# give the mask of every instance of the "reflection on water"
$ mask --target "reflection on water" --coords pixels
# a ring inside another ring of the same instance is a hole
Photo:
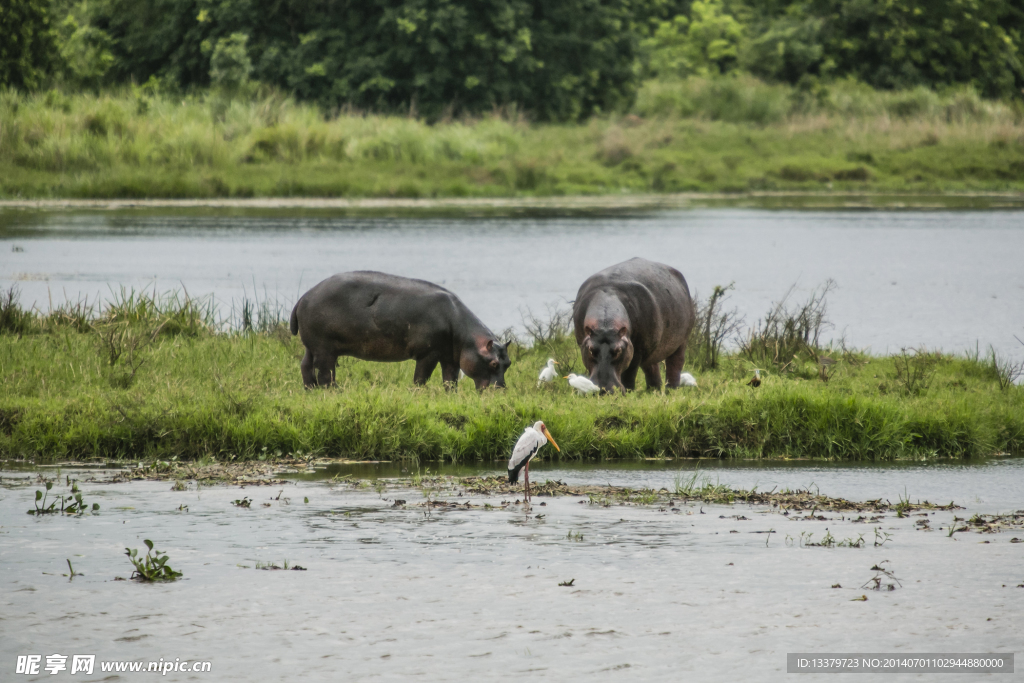
[[[424,498],[415,490],[353,490],[316,481],[281,486],[171,491],[169,482],[83,485],[85,499],[103,505],[99,516],[35,518],[26,514],[35,486],[11,485],[21,473],[4,472],[0,505],[0,662],[11,667],[17,654],[96,653],[99,660],[212,660],[214,680],[391,680],[414,676],[423,680],[482,680],[498,673],[538,680],[639,680],[776,681],[784,676],[787,652],[1013,652],[1024,624],[1022,543],[1010,543],[1011,534],[944,533],[954,513],[966,519],[984,507],[954,495],[968,509],[925,515],[935,531],[915,530],[921,514],[854,524],[849,516],[824,514],[824,521],[744,506],[681,506],[678,510],[582,504],[574,498],[536,499],[532,511],[474,495],[458,499],[483,507],[440,512],[414,506]],[[930,488],[930,475],[951,476],[963,492],[1021,475],[1021,461],[1001,461],[977,467],[879,468],[774,467],[761,470],[732,467],[713,472],[727,482],[743,476],[804,483],[809,475],[829,495],[847,482],[862,489],[905,481],[911,494]],[[138,547],[151,537],[186,578],[173,584],[148,586],[112,580],[129,574],[124,547]],[[673,469],[564,469],[537,475],[616,483],[637,478],[671,482]],[[873,566],[886,560],[903,586],[886,594],[866,590]],[[800,547],[800,534],[822,538],[826,531],[839,540],[866,538],[862,549]],[[255,562],[283,564],[286,559],[308,571],[257,571]],[[249,510],[230,505],[243,494],[254,499]],[[67,557],[84,576],[65,579]],[[406,509],[391,507],[397,498],[409,501]],[[861,498],[888,495],[877,489]]]
[[[829,300],[831,317],[849,343],[882,352],[921,344],[956,351],[992,344],[1003,353],[1024,354],[1013,335],[1024,337],[1024,271],[1018,265],[1024,249],[1024,222],[1021,211],[862,212],[707,209],[634,216],[523,218],[357,218],[297,213],[238,215],[210,212],[68,212],[0,214],[0,285],[19,284],[26,302],[45,308],[68,297],[107,295],[121,286],[167,290],[186,286],[193,296],[213,294],[226,312],[244,296],[276,299],[287,309],[303,291],[335,271],[373,269],[435,281],[453,290],[494,330],[521,324],[521,311],[545,312],[545,305],[567,305],[586,276],[634,254],[678,266],[698,294],[735,281],[734,302],[751,323],[796,282],[799,299],[830,277],[840,286]]]

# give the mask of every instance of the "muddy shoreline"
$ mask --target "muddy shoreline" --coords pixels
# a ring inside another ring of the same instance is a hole
[[[743,206],[805,208],[947,209],[952,208],[1024,208],[1024,194],[1012,192],[974,192],[903,194],[888,192],[835,192],[813,193],[794,191],[766,191],[762,192],[730,193],[619,194],[568,196],[464,198],[362,198],[306,197],[148,199],[0,199],[0,210],[90,210],[113,211],[140,209],[204,209],[378,211],[454,211],[458,212],[489,211],[607,211],[676,209],[707,206]]]

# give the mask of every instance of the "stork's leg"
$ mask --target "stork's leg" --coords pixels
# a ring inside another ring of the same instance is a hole
[[[529,461],[526,462],[525,469],[525,498],[528,503],[530,499],[529,478]]]

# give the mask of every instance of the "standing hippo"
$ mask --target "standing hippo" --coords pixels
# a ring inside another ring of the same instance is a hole
[[[333,384],[337,358],[344,355],[371,361],[393,362],[416,359],[414,382],[421,385],[426,383],[437,365],[441,364],[443,382],[457,383],[460,369],[482,389],[490,385],[505,387],[504,375],[510,363],[505,346],[452,292],[429,282],[369,271],[356,271],[335,275],[319,283],[301,297],[292,311],[290,325],[292,334],[299,334],[306,351],[300,365],[305,387]]]
[[[686,281],[680,272],[666,265],[639,258],[634,258],[599,272],[587,279],[578,290],[573,309],[575,336],[581,350],[583,361],[592,381],[604,391],[635,389],[637,370],[643,369],[649,389],[661,389],[660,362],[666,361],[667,382],[670,387],[678,387],[689,335],[694,325],[694,310]]]

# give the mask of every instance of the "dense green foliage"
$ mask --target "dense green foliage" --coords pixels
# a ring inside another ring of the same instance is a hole
[[[18,30],[7,31],[0,60],[0,83],[31,90],[45,83],[86,88],[132,83],[175,92],[211,87],[233,97],[257,82],[319,105],[326,113],[346,106],[381,113],[409,113],[435,120],[446,115],[477,114],[499,108],[517,108],[540,120],[575,121],[596,113],[623,112],[632,104],[643,78],[667,79],[749,73],[771,82],[797,84],[811,96],[832,79],[853,79],[883,89],[938,88],[967,84],[984,97],[1021,99],[1024,92],[1024,10],[1016,0],[557,0],[407,0],[287,2],[256,0],[49,0],[8,0],[0,6],[0,19]]]
[[[926,89],[885,92],[841,81],[810,98],[793,86],[763,84],[750,78],[693,78],[677,82],[650,81],[641,91],[631,116],[594,118],[584,125],[525,124],[521,120],[492,116],[430,125],[407,117],[342,115],[325,121],[316,108],[272,95],[265,98],[169,97],[138,88],[120,95],[0,94],[0,198],[57,197],[132,198],[314,196],[345,197],[493,197],[701,191],[827,190],[908,192],[1024,190],[1024,127],[1014,106],[982,100],[970,88],[939,95]]]
[[[469,462],[501,461],[526,424],[542,418],[557,438],[563,458],[711,457],[893,460],[941,457],[974,458],[1001,452],[1024,453],[1024,389],[1000,386],[997,367],[983,358],[958,358],[928,353],[882,359],[833,348],[825,382],[815,356],[825,351],[805,347],[798,360],[777,368],[766,358],[737,353],[720,356],[715,371],[688,365],[700,384],[699,388],[601,397],[574,396],[564,380],[537,389],[536,374],[549,356],[561,360],[563,370],[581,370],[578,350],[564,331],[528,348],[514,344],[508,390],[477,393],[467,379],[453,392],[444,391],[436,374],[425,388],[412,386],[412,363],[377,364],[342,358],[336,388],[304,392],[299,375],[300,343],[270,315],[256,317],[249,333],[212,333],[212,310],[190,301],[127,296],[98,315],[70,305],[45,316],[30,316],[19,332],[0,333],[0,456],[42,459],[194,458],[252,459],[299,453],[369,459]],[[754,365],[770,369],[757,390],[745,386]]]
[[[226,55],[229,42],[247,54],[230,58],[244,76],[273,85],[329,108],[345,105],[390,112],[409,110],[435,119],[446,112],[477,112],[508,105],[525,106],[542,118],[567,120],[629,105],[637,86],[635,67],[639,34],[632,27],[636,17],[650,15],[649,0],[564,0],[554,3],[531,0],[395,0],[376,2],[291,2],[163,0],[96,0],[89,5],[90,23],[110,38],[111,82],[161,80],[165,85],[180,88],[217,84],[225,70],[217,61]]]
[[[53,66],[53,52],[56,42],[50,19],[50,4],[48,0],[0,0],[0,87],[13,87],[23,89],[32,89],[38,86],[47,72]]]

